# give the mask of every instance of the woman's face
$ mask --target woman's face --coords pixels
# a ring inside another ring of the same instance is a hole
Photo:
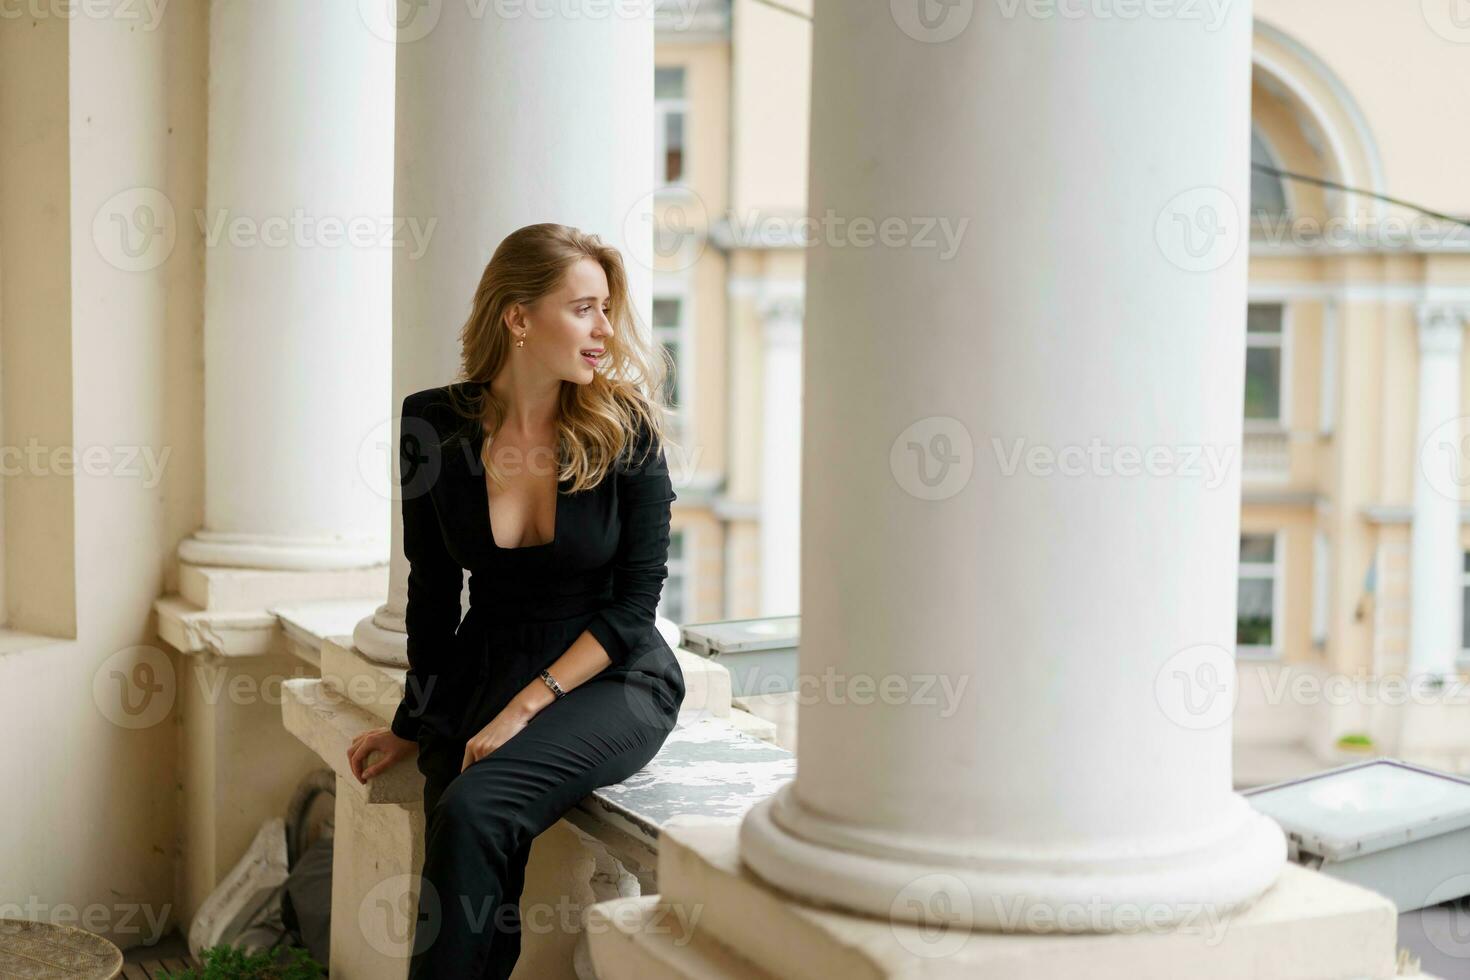
[[[512,351],[512,357],[532,359],[556,378],[582,384],[592,382],[599,361],[605,361],[607,340],[614,334],[608,317],[609,293],[606,276],[601,264],[585,256],[570,267],[560,287],[524,309],[525,346]],[[513,343],[521,337],[517,330],[512,337]]]

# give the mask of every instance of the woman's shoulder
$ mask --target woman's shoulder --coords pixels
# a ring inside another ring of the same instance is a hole
[[[620,477],[647,477],[667,474],[667,459],[664,440],[651,422],[646,418],[639,418],[628,431],[623,451],[617,457],[614,468]]]
[[[414,432],[422,442],[441,445],[459,437],[468,437],[472,429],[472,416],[466,414],[466,402],[463,382],[456,383],[418,390],[405,395],[401,409],[401,426],[404,433]]]
[[[453,382],[448,384],[414,391],[405,396],[402,405],[402,415],[427,420],[438,426],[445,425],[449,431],[457,431],[475,416],[477,386],[467,382]]]
[[[413,408],[420,411],[441,407],[450,407],[457,401],[463,403],[471,397],[471,385],[466,382],[452,382],[444,385],[417,390],[406,395],[403,404],[405,409]]]

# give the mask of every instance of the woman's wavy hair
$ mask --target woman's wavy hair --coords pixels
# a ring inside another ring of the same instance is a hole
[[[609,292],[609,319],[614,329],[594,379],[585,385],[563,381],[557,433],[558,480],[572,480],[571,493],[598,485],[620,455],[633,452],[640,431],[651,435],[645,448],[663,447],[667,434],[663,396],[674,365],[665,347],[650,342],[638,327],[621,253],[594,234],[558,223],[537,223],[515,230],[500,243],[484,270],[473,298],[472,310],[459,335],[461,350],[460,384],[449,386],[452,406],[468,421],[481,421],[491,437],[502,426],[508,408],[490,389],[490,382],[513,352],[511,332],[505,326],[505,315],[516,302],[529,305],[558,288],[570,267],[583,257],[597,261],[605,271]],[[485,438],[480,459],[498,488],[506,481],[488,459],[491,439]]]

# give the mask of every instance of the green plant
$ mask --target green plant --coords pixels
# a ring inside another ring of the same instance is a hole
[[[180,973],[162,972],[159,980],[321,980],[327,976],[321,965],[311,958],[306,948],[284,947],[252,953],[227,945],[220,945],[203,950],[201,971],[190,969]]]
[[[1371,747],[1373,742],[1370,736],[1362,733],[1345,734],[1338,739],[1338,745],[1345,748],[1354,747]]]

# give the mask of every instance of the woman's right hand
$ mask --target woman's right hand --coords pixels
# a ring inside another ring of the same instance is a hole
[[[416,742],[399,738],[388,726],[365,730],[354,737],[348,751],[349,768],[360,783],[364,783],[400,760],[416,753],[419,749]],[[376,752],[380,757],[369,766],[366,760]]]

